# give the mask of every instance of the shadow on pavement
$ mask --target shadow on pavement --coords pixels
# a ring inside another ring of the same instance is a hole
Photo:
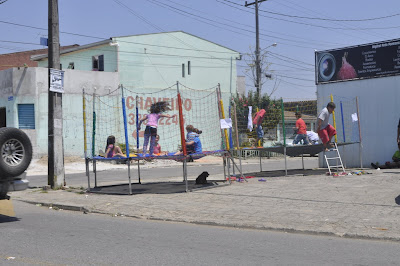
[[[3,215],[0,214],[0,223],[12,222],[19,221],[20,219],[15,217]]]
[[[137,184],[132,184],[132,194],[166,194],[181,193],[186,192],[186,186],[184,182],[151,182],[153,183]],[[105,194],[122,195],[129,195],[129,184],[117,184],[119,185],[101,186],[91,188],[90,192],[93,193]],[[191,190],[204,189],[208,189],[226,184],[228,182],[219,182],[208,180],[208,184],[196,185],[194,181],[188,181],[188,187],[189,191]]]
[[[328,170],[326,169],[288,169],[287,171],[287,175],[299,175],[303,176],[322,175],[326,175],[326,174]],[[273,171],[266,171],[258,172],[242,173],[246,176],[263,177],[276,177],[285,176],[285,170],[275,170]]]

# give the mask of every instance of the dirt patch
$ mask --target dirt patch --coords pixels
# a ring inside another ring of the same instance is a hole
[[[44,156],[42,157],[38,160],[37,161],[36,163],[42,165],[47,165],[48,163],[48,156]]]
[[[222,158],[219,156],[206,156],[195,160],[195,162],[200,163],[218,163],[222,162]]]
[[[84,164],[85,160],[85,159],[78,156],[68,156],[70,157],[65,157],[64,159],[64,163],[68,163],[83,162]]]
[[[67,156],[69,157],[64,157],[64,162],[65,164],[70,163],[81,162],[85,162],[84,158],[82,158],[78,156]],[[44,156],[39,159],[36,163],[42,165],[48,165],[48,156]]]

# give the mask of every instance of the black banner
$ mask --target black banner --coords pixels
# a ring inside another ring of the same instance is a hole
[[[379,77],[391,75],[400,75],[400,39],[386,41],[352,47],[343,48],[335,50],[319,51],[315,53],[316,63],[316,84],[326,83],[340,81]]]

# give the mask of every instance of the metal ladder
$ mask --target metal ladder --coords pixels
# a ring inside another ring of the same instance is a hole
[[[339,172],[339,167],[341,167],[343,171],[344,172],[345,172],[345,168],[344,168],[342,160],[337,146],[337,144],[336,142],[334,143],[335,147],[330,149],[329,150],[324,152],[325,161],[326,161],[330,175],[332,174],[331,169],[332,167],[336,167],[337,172]],[[326,153],[328,152],[331,153],[331,152],[335,152],[337,154],[333,157],[328,157]],[[330,165],[329,162],[331,160],[336,160],[336,165]],[[340,165],[339,163],[340,161]]]

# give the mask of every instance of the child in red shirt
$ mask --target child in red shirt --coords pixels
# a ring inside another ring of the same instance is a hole
[[[295,113],[297,119],[296,123],[296,127],[295,127],[297,134],[293,142],[294,145],[298,144],[301,140],[303,140],[303,144],[306,145],[310,144],[309,143],[307,136],[307,129],[306,125],[304,121],[301,117],[302,117],[301,113],[297,112]]]

